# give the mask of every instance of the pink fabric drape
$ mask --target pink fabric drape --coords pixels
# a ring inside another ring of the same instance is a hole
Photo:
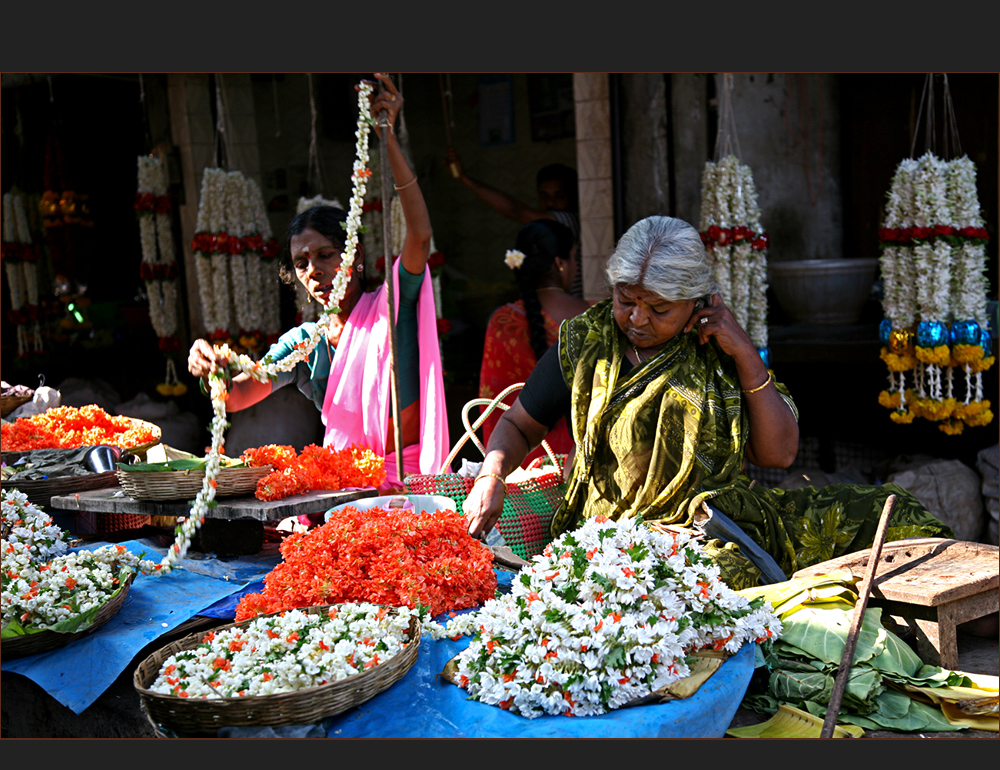
[[[387,310],[387,293],[383,284],[374,292],[363,294],[347,319],[330,371],[322,413],[325,428],[324,445],[342,449],[351,445],[366,446],[377,454],[385,456],[386,434],[391,405],[389,347],[389,316]],[[432,280],[426,267],[417,302],[417,314],[420,382],[423,388],[420,400],[420,444],[403,448],[404,473],[438,474],[448,453],[448,427]],[[402,486],[396,467],[396,454],[394,450],[386,459],[386,485]],[[393,270],[395,310],[398,314],[400,261],[396,259]]]

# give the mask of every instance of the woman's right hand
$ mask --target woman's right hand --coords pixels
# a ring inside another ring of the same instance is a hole
[[[188,371],[197,378],[205,378],[211,373],[219,370],[220,365],[224,363],[219,357],[214,347],[206,339],[196,339],[190,348],[188,360]]]
[[[466,520],[469,534],[475,538],[484,538],[486,534],[492,530],[502,513],[505,494],[505,487],[499,480],[491,476],[480,476],[474,484],[463,504],[463,510]]]

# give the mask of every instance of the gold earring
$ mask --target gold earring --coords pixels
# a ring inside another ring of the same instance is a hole
[[[312,295],[307,293],[307,304],[311,304],[312,300]]]

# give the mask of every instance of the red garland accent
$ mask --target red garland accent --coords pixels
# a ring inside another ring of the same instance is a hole
[[[884,246],[888,244],[909,245],[924,241],[931,243],[938,237],[944,238],[955,245],[960,245],[962,240],[970,241],[976,244],[985,244],[989,239],[988,231],[984,228],[969,227],[957,228],[947,225],[936,224],[930,227],[882,228],[878,231],[880,245]]]
[[[173,335],[159,338],[158,342],[159,350],[166,355],[173,354],[180,351],[180,341],[176,335]]]
[[[769,238],[767,234],[762,232],[758,234],[746,226],[738,226],[730,228],[722,228],[713,224],[704,232],[700,232],[701,239],[708,249],[712,249],[716,245],[722,246],[743,241],[750,241],[751,248],[758,250],[765,250],[769,244]]]
[[[261,251],[261,257],[270,260],[275,258],[279,255],[281,247],[276,239],[272,238],[267,241]]]
[[[365,213],[372,211],[378,212],[382,212],[383,208],[381,199],[375,199],[375,200],[368,202],[363,203],[362,208],[362,212]]]

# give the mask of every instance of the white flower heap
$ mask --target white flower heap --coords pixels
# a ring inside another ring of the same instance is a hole
[[[650,694],[690,674],[688,656],[706,648],[734,653],[746,642],[761,641],[781,633],[781,625],[767,603],[746,601],[720,581],[718,568],[688,536],[661,534],[628,517],[617,523],[599,516],[554,541],[515,577],[511,594],[487,602],[473,618],[479,632],[458,658],[457,680],[476,699],[533,718],[544,714],[581,716],[602,714]]]
[[[178,652],[164,661],[157,678],[149,688],[151,692],[188,698],[223,698],[267,695],[296,691],[342,680],[384,663],[402,651],[411,641],[408,632],[411,616],[417,613],[405,607],[390,608],[366,603],[349,603],[332,607],[325,613],[309,613],[293,610],[257,618],[244,627],[233,627],[207,634],[202,643],[192,650]]]
[[[2,196],[2,255],[10,298],[9,319],[16,325],[17,355],[23,358],[31,352],[42,352],[42,337],[38,314],[39,297],[38,288],[38,247],[32,243],[25,202],[26,196],[19,192],[8,192]]]
[[[730,154],[716,163],[707,162],[702,175],[701,210],[700,230],[714,277],[720,288],[721,295],[751,338],[769,369],[770,357],[768,345],[766,292],[767,288],[767,252],[768,240],[760,221],[760,213],[751,169]]]
[[[157,391],[163,395],[183,395],[188,389],[179,379],[174,359],[179,351],[176,277],[177,273],[175,244],[173,236],[172,207],[167,190],[167,177],[161,158],[155,155],[138,156],[138,186],[134,206],[139,222],[142,259],[140,274],[147,291],[151,324],[159,339],[159,347],[166,357],[166,369],[164,381],[157,386]]]
[[[891,420],[906,424],[918,417],[938,422],[943,433],[958,434],[967,426],[985,425],[993,419],[989,401],[983,399],[982,373],[993,364],[987,311],[986,242],[988,238],[978,201],[975,164],[965,156],[946,162],[929,152],[917,160],[906,158],[897,166],[887,198],[884,223],[879,233],[882,249],[880,263],[884,288],[881,356],[889,370],[889,388],[880,394],[879,402],[892,410]],[[964,372],[964,396],[957,393],[954,370]],[[913,371],[913,387],[907,385],[906,372]]]
[[[46,629],[103,606],[121,586],[129,571],[156,572],[159,565],[139,558],[120,545],[108,545],[95,550],[68,553],[63,533],[50,517],[28,501],[24,494],[15,489],[3,491],[0,504],[6,536],[0,547],[2,594],[0,601],[2,605],[2,628],[15,623],[23,627]]]

